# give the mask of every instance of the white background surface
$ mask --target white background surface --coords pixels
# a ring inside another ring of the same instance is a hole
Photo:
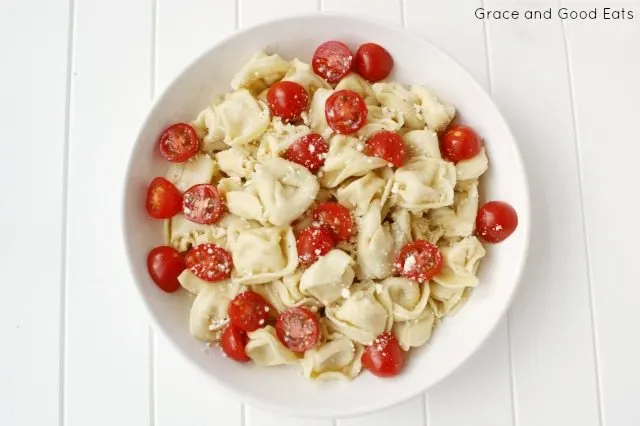
[[[0,311],[0,425],[97,426],[106,425],[215,426],[381,426],[389,424],[408,426],[556,426],[640,426],[640,345],[638,336],[640,284],[636,270],[640,230],[637,212],[637,159],[640,155],[637,126],[640,109],[640,1],[564,2],[449,0],[0,0],[0,180],[2,184],[0,266],[3,273]],[[126,269],[118,228],[120,192],[125,163],[136,131],[151,100],[185,64],[217,40],[241,28],[278,16],[322,10],[364,14],[397,23],[432,40],[462,62],[491,93],[518,138],[532,184],[533,228],[530,257],[522,285],[508,316],[487,343],[467,364],[424,396],[367,417],[330,421],[287,419],[244,406],[198,376],[149,326]],[[488,8],[623,6],[636,12],[634,21],[479,21],[472,14],[481,4]]]

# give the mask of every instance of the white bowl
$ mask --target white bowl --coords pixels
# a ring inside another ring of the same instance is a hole
[[[269,22],[237,33],[217,44],[185,69],[155,102],[141,129],[131,155],[126,180],[123,215],[125,244],[134,281],[155,325],[190,363],[196,366],[203,375],[222,385],[246,403],[293,416],[326,418],[345,417],[367,413],[399,403],[421,393],[453,372],[485,341],[506,311],[518,284],[528,248],[530,215],[528,187],[520,153],[505,120],[483,88],[456,62],[429,42],[400,28],[358,18],[337,15],[315,14]],[[491,168],[482,180],[481,189],[483,198],[504,200],[513,205],[519,214],[519,228],[505,243],[487,247],[488,252],[479,272],[480,284],[462,310],[439,325],[428,345],[412,352],[408,364],[402,374],[392,379],[380,379],[365,373],[351,382],[314,383],[306,380],[292,367],[263,368],[239,364],[223,357],[220,351],[203,352],[203,343],[190,336],[188,329],[189,296],[183,291],[170,295],[159,291],[146,273],[146,256],[150,249],[163,243],[162,223],[149,219],[144,208],[145,189],[154,176],[165,174],[168,165],[156,152],[156,141],[160,132],[171,123],[193,119],[216,95],[229,91],[230,78],[260,48],[292,60],[295,56],[309,63],[316,46],[328,39],[341,39],[355,48],[362,42],[373,41],[385,46],[394,57],[395,65],[391,79],[398,82],[423,84],[433,87],[442,98],[454,104],[460,113],[461,120],[473,126],[485,140]]]

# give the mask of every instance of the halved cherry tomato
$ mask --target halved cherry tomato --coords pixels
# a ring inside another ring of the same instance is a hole
[[[405,144],[403,138],[397,133],[393,131],[382,130],[375,133],[367,139],[364,151],[366,155],[378,157],[383,159],[391,163],[397,167],[401,167],[404,165],[406,154]]]
[[[182,195],[173,183],[162,177],[156,177],[149,185],[146,198],[146,208],[148,213],[152,218],[161,219],[169,218],[182,211]]]
[[[211,243],[207,243],[198,245],[192,248],[186,253],[185,260],[186,265],[192,273],[203,280],[210,282],[214,282],[224,280],[230,276],[233,265],[232,257],[225,249]]]
[[[250,358],[246,354],[245,349],[248,339],[246,332],[230,323],[224,330],[220,339],[220,346],[222,350],[229,358],[242,363],[249,362]]]
[[[203,224],[212,224],[220,220],[226,212],[226,206],[221,195],[215,186],[208,184],[199,184],[191,187],[183,194],[183,212],[186,218],[193,222]]]
[[[328,152],[328,145],[322,136],[316,133],[310,133],[300,138],[290,145],[283,155],[285,159],[304,166],[311,172],[315,174],[324,163]]]
[[[278,317],[276,323],[276,333],[280,341],[293,352],[302,353],[312,348],[318,343],[320,336],[320,324],[317,315],[306,309],[301,307],[294,307],[283,311]]]
[[[177,291],[180,287],[178,280],[178,276],[185,270],[185,261],[181,253],[169,246],[159,246],[150,251],[147,258],[147,265],[148,271],[152,279],[161,290],[170,293]]]
[[[350,212],[347,208],[336,202],[329,202],[331,201],[319,204],[312,213],[314,220],[320,224],[330,228],[334,237],[338,241],[347,241],[353,233],[353,220]]]
[[[483,205],[479,210],[476,219],[476,234],[489,243],[498,243],[503,241],[513,233],[517,227],[518,223],[518,217],[514,208],[507,203],[499,201],[492,201]]]
[[[449,127],[442,136],[440,142],[440,146],[443,156],[448,160],[455,163],[471,158],[477,155],[482,150],[482,143],[476,132],[471,128],[464,125],[457,124]]]
[[[389,332],[385,332],[376,337],[370,346],[366,347],[361,359],[363,367],[367,369],[375,375],[381,377],[389,377],[397,375],[403,369],[405,362],[405,354],[400,347],[396,337]]]
[[[251,290],[247,290],[237,295],[229,304],[227,308],[227,313],[229,317],[231,324],[247,332],[254,331],[265,326],[270,315],[271,307],[267,301],[259,294]]]
[[[353,55],[348,46],[341,42],[337,41],[327,41],[319,46],[314,53],[312,60],[312,65],[314,72],[322,77],[332,84],[336,83],[349,72],[352,66],[353,59]]]
[[[309,101],[309,97],[303,86],[298,83],[291,81],[281,81],[272,85],[267,92],[267,103],[272,114],[281,118],[285,121],[294,121],[300,118],[301,114],[307,107]]]
[[[425,240],[417,240],[404,245],[394,263],[394,273],[419,282],[425,282],[430,280],[441,271],[443,259],[438,247]]]
[[[334,248],[336,244],[331,231],[328,227],[320,226],[310,226],[300,231],[296,239],[296,243],[299,261],[302,267],[307,267],[314,263],[322,256],[326,254]]]
[[[161,135],[158,141],[160,152],[165,159],[172,162],[181,162],[185,161],[194,155],[198,151],[199,145],[199,141],[197,133],[193,127],[185,123],[177,123],[166,129]]]
[[[354,61],[354,67],[357,73],[370,82],[377,82],[387,77],[390,73],[393,67],[394,62],[392,57],[386,49],[379,45],[374,43],[364,43],[357,50]]]
[[[357,132],[365,124],[368,112],[366,104],[363,98],[357,92],[350,90],[340,90],[333,93],[327,100],[325,106],[325,115],[328,123],[331,128],[338,133],[347,135]]]

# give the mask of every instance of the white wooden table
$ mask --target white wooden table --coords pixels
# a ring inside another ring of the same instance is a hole
[[[638,243],[640,239],[637,186],[640,106],[640,0],[619,3],[636,13],[633,21],[482,21],[474,18],[474,9],[516,7],[615,7],[617,3],[604,0],[595,3],[465,0],[0,0],[0,179],[2,183],[0,257],[2,294],[0,298],[0,426],[80,426],[147,425],[170,426],[226,425],[365,426],[466,426],[640,425],[640,369]],[[368,417],[331,421],[287,419],[244,406],[208,383],[180,359],[165,340],[152,332],[132,288],[119,239],[119,202],[124,167],[134,134],[151,100],[185,64],[217,40],[243,27],[278,16],[320,10],[365,14],[394,22],[433,40],[463,63],[490,92],[514,130],[524,156],[532,187],[533,231],[530,257],[521,289],[508,315],[484,347],[459,371],[422,397]]]

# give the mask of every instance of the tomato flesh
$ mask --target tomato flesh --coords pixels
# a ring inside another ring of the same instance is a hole
[[[338,133],[348,135],[356,132],[363,127],[366,122],[368,110],[365,102],[361,95],[354,91],[345,89],[334,92],[327,100],[325,106],[325,114],[327,122],[332,129]]]
[[[492,201],[483,205],[479,210],[476,219],[476,234],[489,243],[498,243],[503,241],[511,235],[517,227],[518,223],[518,217],[514,208],[507,203],[499,201]]]
[[[357,73],[370,82],[376,82],[384,79],[389,75],[393,67],[394,62],[392,57],[388,51],[380,45],[373,43],[363,43],[358,49],[355,55],[354,63],[354,67]]]
[[[319,46],[314,53],[312,60],[312,65],[314,72],[322,77],[332,84],[336,83],[346,75],[351,69],[353,61],[353,55],[348,46],[341,42],[337,41],[327,41]]]
[[[220,339],[220,346],[224,354],[230,358],[238,362],[245,363],[250,361],[250,359],[245,352],[245,348],[248,341],[248,337],[245,331],[231,324],[229,324],[224,330]]]
[[[233,266],[232,257],[226,250],[211,243],[201,244],[190,249],[185,256],[185,263],[192,273],[203,280],[210,282],[214,282],[223,280],[229,278]]]
[[[267,92],[267,102],[272,115],[279,117],[286,122],[298,120],[307,107],[309,101],[309,97],[303,86],[298,83],[291,81],[281,81],[272,85]]]
[[[203,224],[213,224],[220,220],[226,212],[226,206],[221,195],[215,186],[208,184],[199,184],[191,187],[183,194],[183,212],[186,218],[193,222]]]
[[[401,167],[404,165],[406,156],[406,148],[403,138],[397,133],[393,131],[382,130],[382,131],[377,132],[367,139],[364,151],[366,155],[378,157],[388,161],[396,167]]]
[[[405,245],[400,251],[394,263],[394,273],[419,282],[426,282],[441,272],[443,259],[440,251],[436,245],[424,240],[416,240]]]
[[[476,132],[468,126],[457,124],[449,127],[442,136],[440,142],[440,148],[443,156],[448,160],[455,163],[475,157],[482,150],[482,143]]]
[[[307,267],[316,262],[320,257],[325,255],[334,248],[336,244],[331,231],[329,228],[322,226],[309,226],[301,231],[298,235],[296,240],[296,244],[299,261],[302,267]]]
[[[390,377],[395,376],[401,372],[405,363],[405,354],[402,350],[395,336],[389,332],[385,332],[376,337],[370,346],[366,347],[362,356],[362,366],[378,377]]]
[[[276,323],[276,332],[279,339],[284,345],[292,351],[298,353],[302,353],[312,348],[318,343],[320,336],[320,325],[317,315],[306,309],[301,307],[294,307],[282,312],[278,317]]]
[[[190,125],[186,123],[177,123],[166,129],[161,135],[158,142],[161,155],[170,162],[183,162],[197,153],[199,146],[199,140],[196,130]]]
[[[265,326],[272,309],[267,301],[259,294],[251,290],[247,290],[237,295],[228,305],[227,311],[231,324],[247,332],[254,331]]]
[[[167,219],[182,211],[182,195],[178,189],[169,181],[162,177],[155,177],[149,186],[146,197],[146,208],[148,213],[152,218],[159,219]]]
[[[162,290],[169,293],[175,292],[181,287],[177,277],[182,273],[185,268],[185,261],[181,253],[169,246],[159,246],[151,250],[147,257],[147,267],[149,274],[156,285]]]
[[[311,133],[300,138],[290,145],[283,155],[284,158],[288,160],[306,167],[311,173],[317,173],[324,163],[328,152],[328,145],[322,136],[316,133]]]
[[[312,213],[313,219],[322,226],[327,226],[332,232],[334,238],[338,241],[347,241],[351,237],[353,230],[353,220],[350,212],[347,208],[336,202],[329,202],[331,201],[319,204]]]

